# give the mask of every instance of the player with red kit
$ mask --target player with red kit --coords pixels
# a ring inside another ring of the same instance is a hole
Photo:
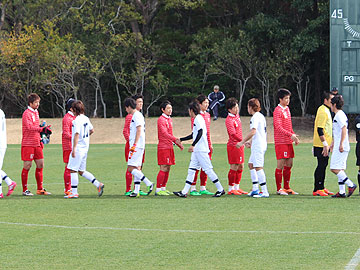
[[[275,109],[273,113],[274,138],[275,146],[275,150],[277,161],[277,167],[275,171],[275,175],[277,190],[277,195],[287,195],[291,194],[294,195],[299,193],[292,190],[289,185],[290,181],[291,173],[291,169],[293,165],[294,152],[293,145],[293,141],[297,145],[299,141],[298,137],[293,130],[292,125],[290,110],[288,106],[290,102],[291,91],[281,87],[278,91],[277,96],[279,103]],[[282,177],[284,181],[284,188],[281,187],[282,183]]]
[[[25,196],[33,196],[33,194],[29,191],[27,186],[28,180],[28,173],[32,165],[32,161],[34,160],[36,165],[35,177],[37,182],[37,195],[47,195],[52,194],[43,189],[43,170],[44,162],[43,149],[43,145],[40,141],[40,132],[50,128],[48,126],[40,127],[38,108],[40,103],[40,97],[35,93],[31,93],[28,97],[28,107],[23,114],[22,119],[22,132],[21,155],[21,159],[23,160],[24,164],[21,176],[22,180],[23,194]]]
[[[242,190],[239,186],[241,179],[244,166],[244,146],[236,147],[237,143],[241,142],[243,138],[242,133],[242,126],[241,121],[239,115],[239,110],[238,101],[234,98],[230,98],[226,101],[225,105],[228,112],[228,115],[225,122],[229,138],[228,140],[227,147],[228,161],[230,165],[230,169],[228,174],[228,178],[229,186],[228,195],[236,195],[249,194]]]
[[[67,112],[63,118],[62,123],[62,142],[63,156],[63,160],[65,164],[64,177],[64,187],[65,185],[64,194],[68,196],[71,192],[71,176],[70,171],[67,167],[67,165],[69,161],[69,157],[71,153],[72,149],[72,125],[73,119],[74,121],[76,117],[73,112],[71,108],[72,105],[75,100],[71,98],[67,101],[66,106],[66,108]]]
[[[172,193],[166,190],[166,186],[168,181],[171,165],[175,165],[175,157],[174,153],[173,144],[175,144],[182,150],[184,148],[181,143],[180,139],[173,136],[173,126],[171,117],[172,111],[172,104],[168,101],[164,101],[160,106],[162,114],[158,119],[157,123],[158,133],[158,140],[157,153],[158,165],[161,167],[157,176],[157,184],[156,191],[155,195],[160,196],[167,196]]]
[[[207,132],[207,139],[209,147],[209,155],[211,161],[213,150],[213,149],[210,136],[210,121],[211,117],[207,110],[209,106],[209,102],[208,98],[204,95],[199,95],[197,98],[197,102],[199,103],[200,107],[200,115],[204,118],[206,126]],[[196,191],[196,186],[198,174],[199,171],[196,171],[194,178],[194,180],[191,186],[190,195],[194,196],[207,195],[213,195],[215,194],[211,192],[206,189],[207,178],[207,174],[201,169],[200,174],[200,192]],[[194,119],[196,118],[191,118],[191,124],[193,128]]]

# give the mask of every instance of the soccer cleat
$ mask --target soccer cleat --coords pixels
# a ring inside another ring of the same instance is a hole
[[[256,195],[257,196],[258,196],[260,192],[258,191],[260,190],[252,190],[248,195],[248,196],[253,197]]]
[[[129,196],[132,192],[132,190],[130,190],[124,193],[125,196]]]
[[[142,196],[146,196],[149,194],[146,192],[142,192],[144,191],[139,190],[139,195]]]
[[[201,194],[196,190],[194,190],[190,192],[190,195],[193,196],[201,196]]]
[[[216,191],[216,193],[211,197],[220,197],[225,194],[225,191],[223,190],[221,191]]]
[[[281,189],[276,192],[278,196],[279,195],[283,195],[287,196],[289,194],[283,189]]]
[[[338,192],[336,194],[331,196],[333,198],[346,198],[346,195],[344,194],[342,194]]]
[[[75,194],[71,193],[70,194],[63,197],[66,199],[75,199],[79,198],[79,194]]]
[[[173,192],[173,194],[179,197],[186,198],[187,198],[187,194],[183,194],[182,191],[177,191],[179,192]]]
[[[151,195],[149,194],[153,191],[154,185],[152,182],[151,185],[147,186],[147,191],[148,189],[147,195]]]
[[[16,186],[17,186],[16,182],[12,181],[13,182],[9,185],[8,190],[8,194],[7,192],[6,196],[10,196],[13,192]]]
[[[237,190],[231,190],[230,192],[229,190],[227,194],[230,195],[242,195],[242,193]]]
[[[313,191],[313,196],[327,196],[330,195],[323,190],[318,190],[314,192]]]
[[[353,187],[348,187],[348,193],[347,197],[350,197],[356,189],[357,187],[357,186],[355,183]]]
[[[140,197],[140,194],[138,193],[133,192],[129,195],[127,196],[131,197]]]
[[[326,194],[330,195],[334,195],[334,193],[325,188],[323,190]]]
[[[102,196],[104,187],[104,184],[100,182],[98,189],[98,195],[99,197]]]
[[[161,191],[163,190],[160,191],[155,193],[155,196],[169,196],[169,194],[165,191]]]
[[[167,190],[164,190],[164,192],[165,192],[169,195],[173,194],[173,193]]]
[[[3,193],[0,193],[0,199],[3,199],[4,198]]]
[[[202,190],[198,193],[200,193],[200,195],[213,195],[216,194],[207,190]]]
[[[28,190],[25,191],[21,194],[24,196],[33,196],[33,194]]]
[[[71,190],[66,190],[68,191],[64,191],[64,195],[66,196],[72,193]]]
[[[39,195],[51,195],[51,193],[46,191],[45,189],[40,189],[42,190],[37,190],[36,194]]]
[[[242,194],[246,195],[249,193],[245,191],[243,191],[243,190],[239,188],[240,189],[237,189],[238,192]]]
[[[296,192],[290,188],[288,189],[284,189],[285,192],[289,195],[296,195],[300,194]]]

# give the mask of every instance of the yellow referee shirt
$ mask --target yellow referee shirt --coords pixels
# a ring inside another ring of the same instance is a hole
[[[330,110],[327,106],[323,105],[322,105],[318,108],[317,112],[314,125],[314,131],[313,146],[318,147],[323,147],[323,145],[318,134],[317,129],[319,128],[323,128],[324,135],[327,142],[329,146],[331,145],[332,141],[332,120]]]

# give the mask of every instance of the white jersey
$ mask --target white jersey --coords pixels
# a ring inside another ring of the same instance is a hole
[[[348,119],[345,113],[341,110],[339,110],[336,114],[333,120],[333,131],[334,145],[334,149],[339,149],[341,138],[342,129],[345,125],[346,129],[346,135],[342,145],[345,152],[346,151],[350,151],[350,147],[347,126],[348,128]]]
[[[137,143],[137,147],[140,148],[145,148],[145,122],[144,117],[141,112],[137,111],[133,114],[133,116],[130,125],[130,130],[129,141],[130,147],[134,144],[136,136],[137,128],[139,126],[141,126],[141,132],[139,140]]]
[[[0,109],[0,149],[8,148],[7,147],[7,143],[6,126],[6,121],[4,112]]]
[[[266,151],[267,147],[267,139],[266,124],[266,120],[262,113],[258,112],[256,112],[252,117],[250,121],[250,129],[256,129],[256,132],[252,139],[252,143],[251,147],[252,151],[257,150],[262,151]]]
[[[93,128],[93,126],[90,121],[88,117],[83,114],[80,114],[73,120],[72,125],[72,147],[74,144],[74,137],[77,132],[79,134],[79,138],[77,146],[77,150],[86,151],[88,151],[89,147],[90,139],[90,132]]]
[[[202,114],[198,114],[195,118],[194,121],[192,134],[193,136],[193,142],[196,138],[199,130],[202,129],[203,131],[201,138],[196,144],[194,148],[194,152],[204,152],[209,153],[209,148],[207,138],[207,133],[206,124],[203,116],[200,115]]]

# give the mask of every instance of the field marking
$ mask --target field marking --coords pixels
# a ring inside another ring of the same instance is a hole
[[[192,230],[170,229],[158,229],[136,228],[131,228],[109,227],[96,227],[74,226],[57,225],[45,224],[19,223],[15,222],[10,222],[0,221],[0,224],[9,225],[23,226],[28,227],[46,227],[50,228],[73,229],[98,230],[107,230],[130,231],[134,231],[157,232],[165,232],[188,233],[256,233],[279,234],[343,234],[360,235],[360,232],[346,232],[318,231],[320,232],[312,231],[285,231],[255,230]],[[355,255],[358,255],[356,260],[360,260],[360,248]]]
[[[348,264],[345,266],[345,270],[355,270],[359,264],[360,262],[360,248],[359,248]]]

